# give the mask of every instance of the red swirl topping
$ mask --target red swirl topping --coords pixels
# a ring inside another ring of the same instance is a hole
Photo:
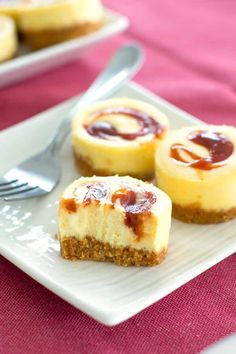
[[[206,148],[209,152],[209,157],[202,157],[194,153],[190,147],[187,147],[181,144],[173,144],[171,147],[171,157],[180,162],[188,166],[198,169],[205,170],[209,170],[223,166],[221,162],[225,160],[233,154],[234,148],[232,142],[227,139],[227,137],[222,134],[217,132],[205,131],[194,131],[187,136],[188,140],[193,142]],[[183,155],[181,152],[186,154],[193,160],[189,162],[185,160]]]
[[[142,191],[144,190],[139,191],[131,190],[132,189],[121,188],[113,194],[111,199],[113,204],[119,199],[121,205],[124,209],[126,213],[125,222],[127,226],[132,228],[135,234],[140,238],[143,233],[143,223],[145,214],[147,214],[152,206],[156,201],[156,196],[152,192],[148,191]]]
[[[148,134],[152,134],[155,136],[160,136],[164,131],[164,127],[154,119],[147,114],[131,108],[119,107],[111,108],[105,109],[97,113],[96,114],[94,120],[88,125],[84,126],[88,133],[93,136],[102,139],[110,139],[113,137],[120,137],[125,140],[133,140],[139,137],[144,136]],[[97,120],[99,118],[108,115],[112,114],[120,114],[132,117],[138,122],[139,128],[138,132],[132,133],[123,133],[118,131],[117,128],[107,121]]]

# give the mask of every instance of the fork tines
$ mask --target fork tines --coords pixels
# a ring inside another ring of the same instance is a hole
[[[6,200],[16,200],[14,199],[16,198],[11,196],[15,196],[20,195],[21,198],[22,196],[22,194],[28,193],[38,188],[37,186],[31,186],[26,182],[22,183],[18,180],[17,179],[9,181],[4,179],[1,179],[0,182],[0,198],[4,198]],[[6,197],[10,197],[12,198],[8,198]]]

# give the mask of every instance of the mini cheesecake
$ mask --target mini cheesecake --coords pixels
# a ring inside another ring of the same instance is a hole
[[[17,15],[18,28],[26,43],[33,49],[37,49],[82,36],[95,31],[101,27],[103,23],[103,8],[100,0],[32,0],[28,2],[30,3],[18,8]]]
[[[157,186],[167,193],[173,201],[173,216],[185,222],[202,224],[223,222],[236,217],[236,128],[228,126],[211,126],[203,125],[201,126],[183,128],[179,130],[173,131],[169,134],[165,141],[160,144],[159,150],[156,156],[156,180]]]
[[[17,42],[17,37],[15,25],[14,21],[9,17],[7,16],[0,15],[0,63],[12,58],[16,53],[18,45]]]
[[[154,156],[160,142],[165,136],[168,129],[168,120],[166,116],[153,106],[145,102],[127,98],[118,98],[96,103],[80,111],[74,119],[72,126],[72,142],[74,154],[77,164],[82,175],[86,176],[97,175],[128,175],[146,180],[151,179],[154,175]]]
[[[109,176],[111,177],[82,177],[70,185],[62,194],[59,205],[59,235],[62,257],[71,260],[82,259],[80,260],[110,261],[125,266],[131,265],[144,266],[158,265],[164,258],[167,251],[171,218],[171,200],[166,194],[151,184],[129,177]]]

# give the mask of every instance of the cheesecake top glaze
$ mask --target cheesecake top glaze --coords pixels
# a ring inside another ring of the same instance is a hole
[[[160,145],[160,152],[158,155],[157,164],[162,166],[164,170],[168,171],[182,178],[189,178],[194,180],[213,178],[236,169],[236,129],[233,127],[227,126],[201,125],[203,126],[190,127],[184,128],[171,132],[165,141]]]
[[[88,124],[84,124],[84,128],[86,129],[87,133],[97,138],[104,139],[109,139],[120,138],[126,140],[133,140],[139,137],[151,134],[156,137],[160,136],[164,133],[165,127],[149,115],[142,111],[124,106],[120,105],[122,106],[113,107],[102,110],[95,113],[92,121]],[[136,121],[137,125],[137,130],[133,132],[125,132],[124,129],[119,130],[115,121],[114,116],[117,117],[117,121],[121,115],[123,117],[127,120],[127,124],[129,124],[128,120],[132,119]]]
[[[156,196],[157,190],[153,185],[130,177],[122,177],[113,176],[109,177],[88,177],[90,178],[83,177],[78,181],[76,181],[66,189],[62,197],[63,205],[69,212],[76,212],[76,208],[81,206],[85,207],[92,204],[97,205],[107,205],[108,207],[120,209],[125,212],[136,213],[141,213],[149,210],[155,207],[155,205],[158,201],[158,197]]]
[[[233,154],[234,150],[234,146],[227,136],[221,133],[215,131],[211,131],[206,129],[207,130],[195,130],[188,134],[187,139],[192,142],[205,148],[208,152],[208,156],[203,156],[195,153],[193,147],[186,146],[182,144],[172,144],[171,149],[170,156],[174,159],[190,167],[202,170],[211,170],[223,166],[226,160]]]
[[[122,143],[126,144],[133,143],[138,141],[142,142],[163,138],[168,128],[168,120],[165,115],[154,107],[144,102],[126,98],[121,98],[119,99],[112,99],[102,102],[97,103],[90,107],[81,111],[74,120],[73,127],[73,133],[76,134],[82,128],[84,135],[91,140],[96,139],[98,143],[105,143],[109,144]]]

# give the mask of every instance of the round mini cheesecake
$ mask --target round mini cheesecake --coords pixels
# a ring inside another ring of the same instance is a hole
[[[9,17],[7,16],[0,15],[0,63],[12,58],[16,53],[18,44],[17,43],[17,37],[15,25],[14,21]]]
[[[59,206],[59,235],[62,257],[71,260],[79,259],[84,260],[111,261],[124,266],[132,265],[143,266],[149,266],[156,265],[163,261],[167,251],[171,219],[171,200],[165,193],[151,184],[129,177],[107,176],[109,177],[82,177],[68,186],[61,196]]]
[[[76,161],[81,173],[86,176],[93,175],[111,175],[115,174],[132,176],[147,180],[152,178],[154,174],[154,156],[160,142],[165,136],[168,129],[168,120],[166,116],[152,105],[141,101],[127,98],[118,98],[96,103],[85,109],[81,110],[74,120],[72,126],[72,141],[74,154]]]
[[[158,186],[169,195],[173,203],[173,216],[176,218],[186,222],[203,224],[223,222],[236,217],[236,128],[228,126],[212,126],[204,125],[200,126],[183,128],[179,130],[173,131],[169,134],[165,141],[160,144],[159,150],[156,156],[156,182]]]
[[[32,49],[37,49],[78,37],[95,31],[102,26],[104,13],[100,0],[32,0],[27,4],[19,8],[17,12],[17,19],[19,31],[22,34],[25,41]]]

